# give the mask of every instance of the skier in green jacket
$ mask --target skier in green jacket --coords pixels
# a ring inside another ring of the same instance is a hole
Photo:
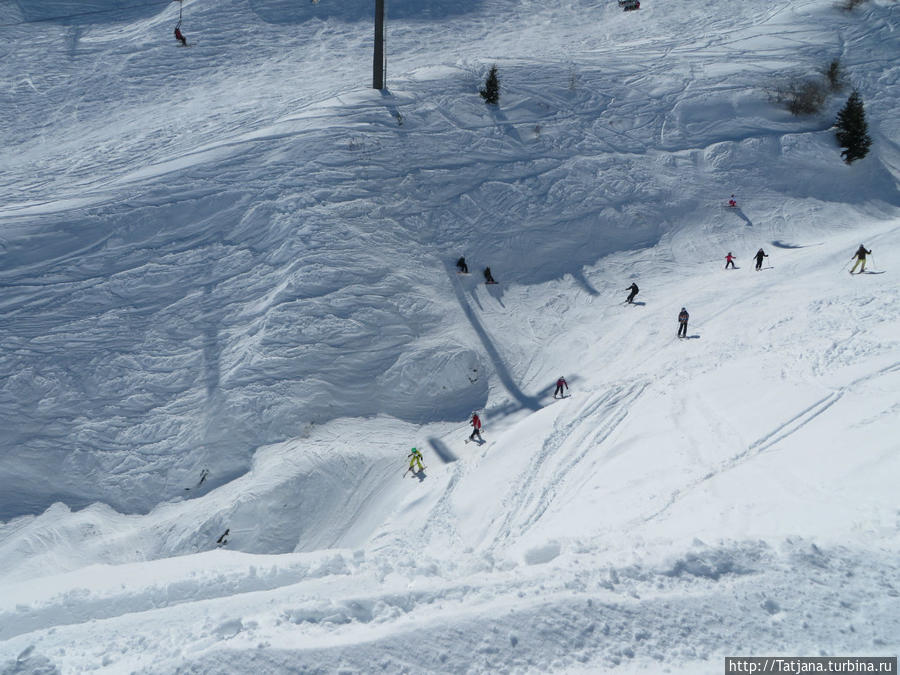
[[[423,471],[424,467],[422,461],[423,458],[421,452],[417,450],[417,448],[413,447],[408,457],[410,461],[408,472],[414,469],[415,465],[418,465],[418,470],[413,472],[415,473]]]

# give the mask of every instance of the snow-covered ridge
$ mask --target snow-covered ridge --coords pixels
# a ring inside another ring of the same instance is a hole
[[[309,643],[303,662],[309,667],[367,670],[366,659],[390,670],[413,666],[424,671],[444,672],[465,661],[478,671],[495,669],[497,663],[528,670],[545,660],[604,670],[625,669],[642,657],[658,664],[672,664],[674,672],[708,672],[699,664],[719,648],[718,640],[733,641],[750,652],[767,648],[799,648],[792,635],[803,634],[800,648],[814,650],[823,643],[852,651],[859,648],[854,632],[871,633],[874,652],[891,644],[897,620],[885,598],[897,597],[892,563],[878,556],[863,560],[845,549],[820,549],[807,541],[793,540],[774,550],[762,543],[713,548],[697,540],[683,556],[623,566],[604,566],[587,552],[567,553],[554,574],[548,577],[541,566],[501,569],[485,559],[478,570],[446,570],[437,561],[395,561],[392,565],[348,553],[270,559],[218,552],[197,557],[188,566],[169,566],[160,587],[149,578],[138,597],[113,589],[128,578],[97,579],[92,598],[62,586],[45,610],[31,594],[32,607],[21,607],[15,616],[17,625],[28,628],[49,614],[67,642],[84,645],[69,657],[72,670],[88,669],[104,662],[109,670],[148,669],[156,673],[170,670],[151,644],[170,644],[172,629],[183,631],[179,641],[203,652],[182,667],[198,672],[240,672],[254,664],[272,672],[291,670],[297,644]],[[107,633],[102,650],[91,644],[98,632]],[[814,589],[830,585],[835,591],[821,597]],[[39,655],[27,654],[21,661],[38,663]],[[163,560],[152,565],[161,574]],[[448,583],[447,573],[461,577]],[[407,643],[419,637],[415,650]]]

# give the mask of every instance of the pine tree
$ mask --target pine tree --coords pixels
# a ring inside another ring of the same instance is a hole
[[[867,132],[867,125],[863,105],[858,93],[854,90],[843,108],[838,114],[836,122],[837,129],[836,136],[840,146],[845,148],[841,154],[844,160],[848,164],[867,155],[872,142]]]
[[[497,104],[499,101],[499,82],[497,74],[497,66],[493,65],[486,79],[484,88],[480,90],[481,97],[489,104]]]

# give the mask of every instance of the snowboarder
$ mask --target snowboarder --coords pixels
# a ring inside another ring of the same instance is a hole
[[[563,389],[568,389],[567,383],[564,377],[560,376],[556,383],[556,389],[554,393],[554,398],[557,398],[558,395],[564,397]]]
[[[486,267],[484,270],[485,284],[495,284],[497,283],[494,279],[491,272],[490,267]]]
[[[761,247],[755,255],[756,261],[756,270],[758,271],[762,268],[763,258],[768,257],[768,255],[764,253],[764,251]]]
[[[187,46],[187,40],[183,35],[180,29],[180,22],[176,26],[174,30],[174,34],[175,38],[181,42],[183,46]]]
[[[734,193],[733,195],[732,193],[731,197],[728,202],[728,206],[732,208],[736,208],[737,206]]]
[[[680,312],[678,316],[679,327],[677,336],[680,338],[683,337],[687,338],[687,330],[689,315],[685,307],[682,307]]]
[[[638,286],[634,282],[626,290],[631,291],[625,303],[632,304],[634,297],[638,294],[639,290]]]
[[[725,270],[726,268],[727,270],[730,265],[732,269],[735,269],[735,265],[734,262],[735,256],[733,256],[731,252],[728,252],[728,253],[726,257],[726,261]]]
[[[469,437],[469,441],[473,440],[477,434],[479,442],[483,440],[481,434],[482,424],[477,412],[473,412],[472,417],[470,423],[473,428],[471,435]]]
[[[456,265],[459,273],[468,274],[468,267],[464,257],[461,257],[457,260]]]
[[[412,471],[416,473],[423,471],[424,467],[422,461],[423,458],[421,452],[417,450],[417,448],[413,447],[410,453],[407,457],[410,461],[409,467],[407,471]],[[417,471],[413,471],[416,464],[418,467]]]
[[[857,267],[861,265],[859,274],[865,272],[866,262],[866,256],[872,253],[872,251],[865,248],[861,243],[851,260],[856,258],[856,262],[850,270],[850,274],[853,274]]]

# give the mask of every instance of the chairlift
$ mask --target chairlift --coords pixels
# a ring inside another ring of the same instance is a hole
[[[183,46],[187,46],[187,41],[181,32],[180,28],[181,28],[183,17],[182,10],[183,12],[183,0],[172,0],[179,3],[179,18],[177,23],[174,29],[174,33],[175,39],[181,42]]]

